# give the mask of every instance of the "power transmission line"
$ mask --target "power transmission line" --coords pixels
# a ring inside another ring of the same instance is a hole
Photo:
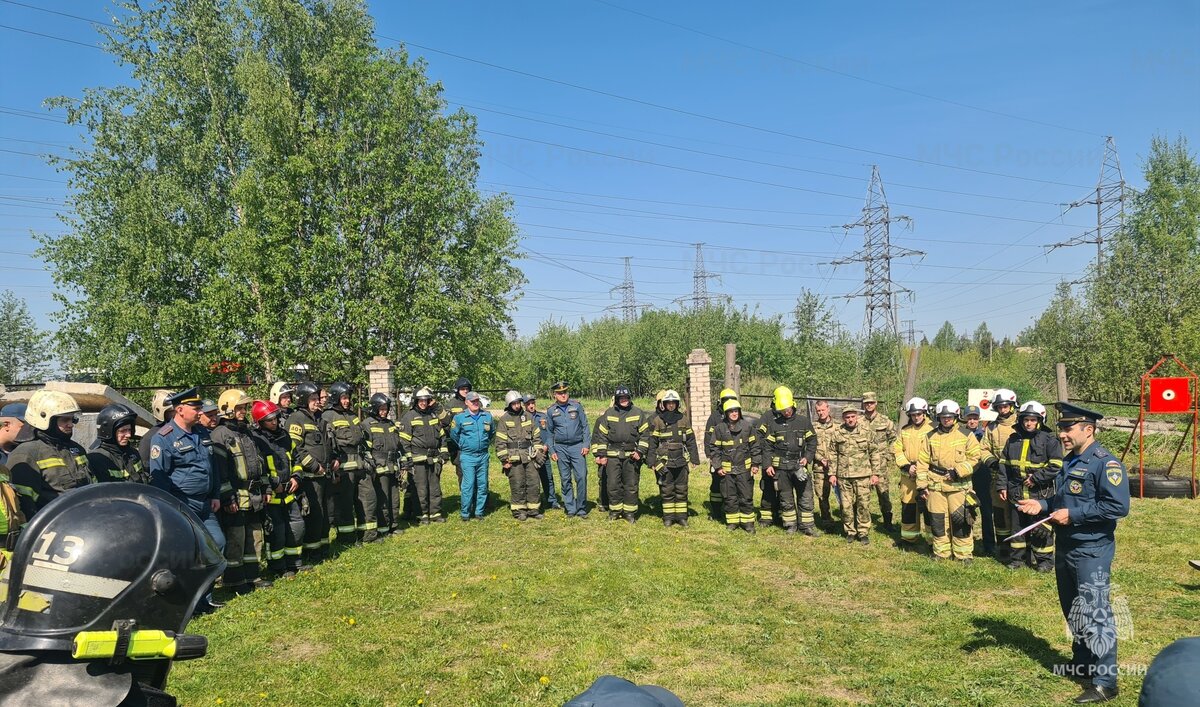
[[[1096,244],[1095,272],[1094,277],[1099,279],[1102,273],[1104,246],[1124,224],[1125,206],[1129,190],[1124,179],[1113,136],[1107,136],[1097,185],[1092,197],[1072,202],[1066,206],[1068,210],[1085,205],[1096,205],[1096,228],[1066,241],[1048,245],[1049,250],[1086,244]],[[1078,280],[1070,284],[1078,284],[1086,280]]]
[[[864,247],[854,255],[833,261],[834,266],[860,262],[864,264],[864,283],[863,288],[843,298],[865,297],[864,333],[868,337],[880,332],[896,339],[899,334],[896,295],[900,293],[912,294],[910,290],[896,284],[891,277],[891,261],[897,257],[924,256],[923,252],[892,246],[890,239],[890,224],[894,222],[912,223],[908,216],[891,216],[877,165],[873,166],[867,199],[859,220],[844,227],[848,230],[862,226],[864,233]]]
[[[624,259],[624,278],[622,282],[611,289],[609,293],[620,292],[621,296],[621,304],[609,306],[606,310],[620,309],[624,321],[628,323],[637,322],[639,310],[651,306],[644,304],[639,304],[636,299],[635,288],[632,272],[632,258],[627,256]]]

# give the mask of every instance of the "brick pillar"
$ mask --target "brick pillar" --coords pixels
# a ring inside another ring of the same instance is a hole
[[[394,376],[392,364],[385,356],[375,356],[365,367],[368,384],[368,395],[379,393],[391,395],[394,388]]]
[[[687,381],[688,385],[687,393],[689,405],[690,423],[697,437],[701,458],[705,457],[702,441],[707,420],[711,412],[711,403],[712,397],[710,372],[711,358],[705,349],[697,348],[690,353],[686,360],[688,373]]]

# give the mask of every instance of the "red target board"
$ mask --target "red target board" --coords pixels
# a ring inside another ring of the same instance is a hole
[[[1146,400],[1146,412],[1158,414],[1181,413],[1191,410],[1192,404],[1190,389],[1190,379],[1183,377],[1163,377],[1161,378],[1149,378],[1148,383],[1148,396]]]

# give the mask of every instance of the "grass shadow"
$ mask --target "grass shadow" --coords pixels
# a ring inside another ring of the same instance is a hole
[[[972,624],[975,628],[975,635],[971,640],[961,646],[961,650],[969,654],[988,648],[999,647],[1017,650],[1040,664],[1049,672],[1054,673],[1054,666],[1069,663],[1072,656],[1060,652],[1052,647],[1049,642],[1023,627],[1015,625],[1005,620],[992,617],[977,617],[972,619]]]

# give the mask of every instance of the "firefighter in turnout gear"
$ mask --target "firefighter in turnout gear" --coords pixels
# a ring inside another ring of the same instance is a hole
[[[999,474],[1000,457],[1009,438],[1016,428],[1017,422],[1016,414],[1017,398],[1015,392],[1009,389],[998,389],[992,398],[992,408],[997,414],[997,418],[989,423],[981,441],[980,465],[989,476],[991,495],[992,517],[997,555],[1002,562],[1006,561],[1009,550],[1006,540],[1013,531],[1010,525],[1011,504],[1001,499],[994,480]]]
[[[85,450],[71,438],[81,410],[72,396],[63,392],[38,390],[29,398],[24,421],[34,429],[34,438],[18,445],[8,458],[8,465],[13,487],[20,496],[21,511],[26,518],[32,520],[36,512],[67,491],[93,483]]]
[[[835,430],[831,443],[833,458],[830,483],[839,487],[843,525],[847,543],[857,542],[869,545],[871,487],[878,481],[878,471],[882,464],[882,456],[874,431],[860,421],[861,409],[848,407],[842,410],[843,423]]]
[[[148,484],[150,480],[149,473],[138,452],[131,443],[137,415],[134,410],[123,404],[112,404],[103,408],[97,416],[97,445],[87,455],[89,469],[98,482],[112,482],[125,481]]]
[[[631,523],[636,522],[639,500],[640,467],[649,449],[649,424],[647,414],[632,404],[632,394],[628,386],[618,385],[614,392],[614,405],[599,417],[597,428],[597,434],[593,435],[593,449],[596,455],[597,464],[606,467],[609,502],[609,519],[621,517]]]
[[[773,391],[772,412],[759,424],[757,432],[762,452],[758,465],[763,469],[764,483],[773,485],[777,492],[782,523],[786,533],[793,534],[799,531],[810,536],[816,536],[813,508],[813,486],[811,473],[817,449],[817,436],[807,415],[798,414],[793,393],[788,387],[780,386]]]
[[[277,574],[288,578],[297,572],[313,569],[301,563],[305,525],[300,499],[301,475],[293,470],[291,456],[293,441],[282,423],[282,409],[271,401],[254,401],[251,410],[252,429],[251,434],[258,446],[260,455],[269,477],[277,482],[267,502],[266,515],[269,520],[268,541],[268,567]]]
[[[725,388],[719,392],[716,406],[710,414],[705,424],[703,444],[707,454],[707,450],[711,445],[716,425],[724,420],[724,404],[730,400],[738,400],[738,395],[733,389]],[[720,521],[723,517],[723,505],[721,493],[721,477],[717,472],[716,466],[712,464],[710,459],[710,479],[709,500],[710,514],[713,519]]]
[[[952,400],[943,400],[936,405],[935,413],[938,425],[925,436],[917,460],[917,484],[926,499],[931,529],[933,552],[936,559],[954,559],[968,562],[972,559],[973,549],[972,523],[977,512],[978,502],[974,495],[970,478],[979,460],[980,450],[974,435],[959,424],[960,406]]]
[[[368,403],[368,416],[362,423],[366,439],[368,468],[373,468],[378,501],[376,514],[379,536],[403,531],[400,525],[406,478],[401,469],[402,450],[397,425],[390,417],[393,404],[392,398],[384,392],[372,394]]]
[[[598,454],[593,453],[594,458],[597,460],[597,479],[598,483],[597,506],[597,510],[602,513],[608,513],[610,510],[610,504],[608,488],[608,473],[606,465],[600,464]],[[591,438],[593,440],[600,434],[599,429],[603,421],[603,414],[592,423]],[[615,404],[615,400],[611,404]]]
[[[351,409],[351,386],[344,382],[336,382],[329,387],[329,407],[322,412],[321,418],[331,442],[334,459],[334,493],[338,535],[357,544],[373,542],[378,538],[376,510],[377,498],[374,478],[364,463],[363,454],[366,436],[359,418]]]
[[[1023,514],[1017,507],[1017,501],[1028,499],[1046,500],[1053,497],[1055,490],[1055,480],[1062,467],[1062,445],[1058,438],[1045,424],[1046,408],[1035,400],[1022,405],[1017,415],[1018,423],[1015,431],[1009,438],[1002,451],[996,483],[999,497],[1011,506],[1010,528],[1019,529],[1049,517],[1048,511],[1032,515]],[[1052,526],[1047,523],[1012,541],[1007,566],[1011,569],[1020,569],[1026,562],[1040,572],[1048,573],[1054,570],[1054,532]]]
[[[753,478],[759,475],[760,470],[755,462],[761,455],[760,443],[751,423],[743,419],[741,406],[737,399],[728,399],[723,404],[723,418],[713,428],[710,442],[706,450],[710,464],[720,479],[726,527],[731,531],[740,528],[752,534],[755,532],[755,516],[753,504]]]
[[[518,391],[510,390],[505,396],[506,409],[496,422],[496,431],[494,437],[496,455],[502,464],[503,472],[509,479],[510,491],[510,509],[515,519],[522,521],[531,518],[540,520],[545,517],[541,510],[539,473],[537,467],[546,460],[546,448],[542,441],[541,428],[525,410],[523,397]]]
[[[320,423],[320,390],[312,382],[302,382],[295,388],[294,397],[297,408],[287,420],[287,430],[292,442],[292,473],[301,475],[301,508],[305,524],[304,551],[308,555],[310,565],[325,558],[328,551],[332,511],[331,505],[330,476],[332,472],[329,466],[331,457],[330,443]]]
[[[221,518],[226,543],[224,551],[227,563],[223,585],[239,594],[271,586],[271,582],[260,578],[260,563],[266,559],[263,521],[273,488],[279,485],[279,477],[270,475],[257,441],[252,437],[247,418],[248,406],[252,401],[243,390],[229,389],[222,393],[217,402],[222,422],[211,432],[212,441],[228,451],[227,477],[222,485],[222,491],[228,493]]]
[[[873,484],[880,510],[884,529],[890,533],[893,529],[893,510],[890,493],[891,488],[889,473],[894,464],[893,447],[897,437],[895,423],[885,415],[878,414],[878,398],[875,392],[865,392],[862,397],[863,401],[864,415],[862,422],[868,426],[875,432],[877,442],[880,446],[881,464],[879,470],[877,483]]]
[[[813,492],[819,510],[822,523],[829,524],[833,522],[830,506],[830,498],[833,488],[829,480],[829,473],[832,463],[832,437],[839,424],[831,416],[828,400],[819,400],[814,405],[815,418],[812,423],[817,442],[813,464],[811,469]]]
[[[538,468],[539,481],[544,504],[551,510],[563,510],[558,500],[555,492],[553,472],[548,454],[553,442],[548,429],[548,415],[537,410],[537,397],[533,394],[528,394],[523,397],[523,403],[525,411],[539,428],[539,439],[541,443],[547,450],[547,455]]]
[[[417,500],[420,525],[446,522],[441,513],[441,469],[448,459],[446,429],[435,410],[433,392],[427,387],[423,387],[414,394],[412,407],[403,415],[398,424],[398,432],[403,450],[402,467],[411,474]]]
[[[933,427],[928,418],[928,402],[922,398],[914,397],[905,403],[905,411],[909,420],[901,429],[892,446],[893,456],[900,475],[901,527],[900,542],[914,544],[922,536],[922,525],[927,536],[929,531],[924,499],[919,492],[917,484],[917,462],[923,442]]]
[[[676,390],[665,390],[662,399],[662,411],[657,414],[651,424],[647,457],[648,465],[654,470],[661,492],[664,526],[669,527],[674,524],[686,527],[688,523],[688,484],[690,470],[699,463],[699,454],[694,433],[681,409],[681,398]]]

